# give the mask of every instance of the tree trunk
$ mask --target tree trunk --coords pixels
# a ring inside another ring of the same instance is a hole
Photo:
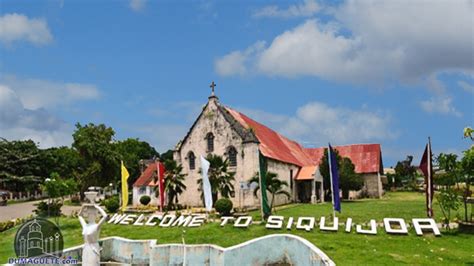
[[[274,199],[275,196],[272,192],[272,199],[270,203],[270,208],[272,211],[273,207]]]
[[[213,205],[215,205],[215,203],[218,199],[218,193],[212,193]]]
[[[344,199],[349,199],[349,190],[342,190],[342,195]]]

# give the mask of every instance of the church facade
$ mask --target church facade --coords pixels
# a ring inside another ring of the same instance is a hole
[[[245,208],[258,206],[261,200],[253,195],[254,184],[249,184],[248,180],[259,171],[259,150],[268,160],[268,170],[277,174],[279,179],[286,181],[290,185],[286,188],[291,195],[290,199],[283,195],[278,195],[275,200],[275,206],[292,202],[323,202],[323,179],[319,172],[318,166],[324,152],[324,148],[305,148],[298,143],[257,122],[241,113],[220,103],[218,98],[213,92],[208,101],[186,135],[176,146],[174,153],[174,160],[183,165],[183,172],[186,176],[185,184],[188,188],[179,198],[180,204],[188,206],[203,206],[197,181],[201,178],[200,171],[200,156],[206,157],[210,153],[218,155],[228,159],[229,165],[229,170],[235,173],[234,193],[231,198],[235,207]],[[356,171],[362,175],[365,183],[363,192],[372,197],[379,197],[383,194],[381,179],[383,172],[381,149],[379,144],[360,144],[335,147],[342,156],[350,158],[356,167]]]

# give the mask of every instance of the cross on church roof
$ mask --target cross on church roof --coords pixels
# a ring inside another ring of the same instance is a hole
[[[211,84],[210,85],[211,90],[212,88],[212,92],[211,96],[215,96],[215,87],[217,86],[214,82],[213,80]]]

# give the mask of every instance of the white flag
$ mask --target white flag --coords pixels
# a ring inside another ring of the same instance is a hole
[[[204,198],[206,210],[209,212],[212,210],[213,201],[212,197],[212,193],[211,186],[208,175],[210,164],[203,156],[200,156],[202,172],[202,187],[204,194]]]

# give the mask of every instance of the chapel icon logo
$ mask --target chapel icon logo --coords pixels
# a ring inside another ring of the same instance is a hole
[[[57,258],[61,257],[63,249],[63,237],[59,228],[53,223],[45,219],[37,218],[24,223],[19,229],[16,234],[14,244],[15,253],[18,258],[35,258],[44,257],[42,258],[50,257]]]

